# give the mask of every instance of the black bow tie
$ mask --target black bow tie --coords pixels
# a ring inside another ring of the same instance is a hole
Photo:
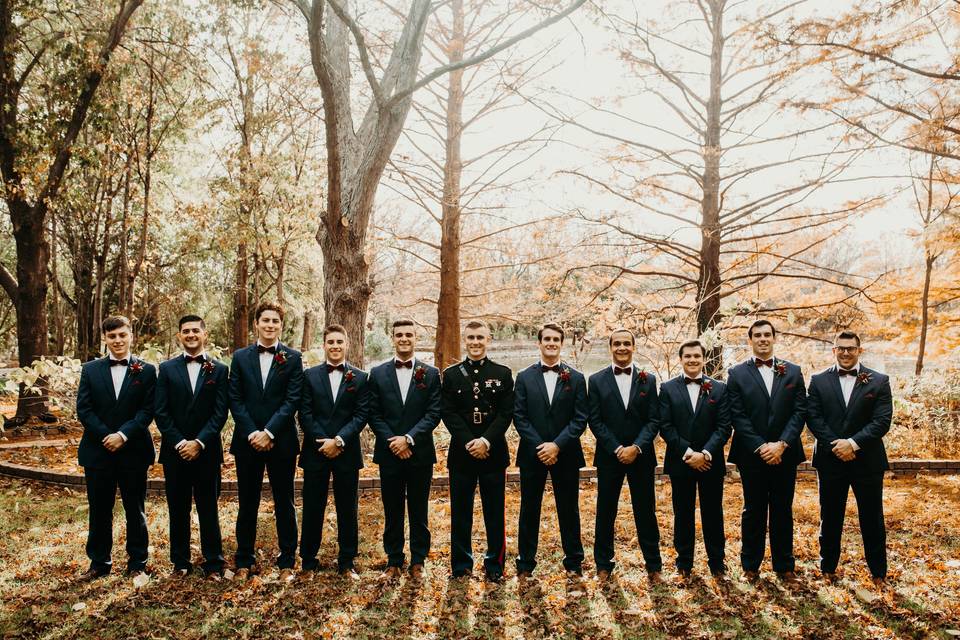
[[[276,346],[272,346],[268,347],[258,344],[257,349],[259,354],[262,354],[266,352],[273,354],[277,353],[276,352]]]
[[[629,375],[632,371],[632,366],[622,368],[617,366],[613,366],[614,374],[617,375]]]
[[[856,376],[858,372],[856,369],[849,370],[838,367],[837,374],[841,377],[849,375],[850,376]]]
[[[764,360],[760,358],[755,358],[755,363],[757,367],[766,366],[772,368],[774,363],[773,359]]]
[[[184,359],[186,363],[196,362],[201,364],[204,362],[204,358],[203,354],[199,354],[195,356],[192,356],[188,354],[184,354]]]
[[[405,361],[395,360],[395,368],[400,369],[405,368],[412,369],[413,361]]]
[[[703,381],[703,377],[697,378],[690,378],[685,376],[684,378],[685,384],[691,384],[691,383],[695,384],[702,385]]]
[[[560,364],[551,365],[541,364],[541,371],[544,373],[551,371],[559,373],[560,369]]]
[[[344,364],[342,363],[335,365],[328,363],[327,362],[326,367],[328,374],[336,370],[343,372],[345,369]]]
[[[110,366],[121,366],[126,367],[128,364],[128,360],[126,359],[117,360],[111,359],[110,362]]]

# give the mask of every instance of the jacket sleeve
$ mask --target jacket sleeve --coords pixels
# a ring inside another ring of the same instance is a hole
[[[712,457],[717,460],[719,464],[723,464],[724,460],[723,455],[724,451],[724,447],[732,432],[728,396],[729,386],[717,399],[717,405],[715,417],[716,423],[715,430],[704,446],[705,450],[709,451]]]
[[[304,377],[303,363],[299,354],[291,354],[287,366],[291,366],[293,369],[287,383],[285,400],[264,426],[263,430],[278,436],[278,430],[288,429],[296,432],[294,419],[299,406]]]
[[[361,374],[358,378],[355,394],[356,394],[355,406],[350,420],[339,430],[337,434],[347,444],[357,437],[367,424],[369,416],[369,376]],[[348,393],[345,389],[342,393]]]
[[[669,391],[666,385],[662,385],[660,390],[658,406],[658,414],[657,421],[659,428],[660,435],[667,444],[668,449],[682,456],[690,446],[690,443],[680,435],[672,420],[672,411]]]
[[[133,417],[118,428],[117,431],[124,434],[130,440],[137,438],[150,438],[149,424],[153,421],[154,413],[156,377],[156,369],[151,365],[145,365],[143,371],[139,375],[143,377],[145,386],[144,393],[141,403]]]
[[[372,370],[368,377],[367,383],[369,424],[376,436],[385,442],[395,435],[386,420],[383,408],[383,400],[380,385],[377,379],[377,374],[376,370]],[[383,375],[390,375],[389,371]]]
[[[457,412],[457,391],[455,381],[450,378],[456,378],[456,374],[448,374],[444,376],[441,388],[441,418],[445,426],[453,438],[463,441],[465,443],[470,441],[474,438],[471,431],[461,417]]]
[[[76,406],[78,418],[85,430],[93,434],[98,442],[102,441],[104,437],[112,433],[111,429],[100,419],[95,410],[92,397],[92,384],[90,380],[89,366],[84,366],[82,370],[78,389]]]
[[[299,414],[299,418],[301,429],[304,432],[305,448],[307,439],[311,447],[315,447],[316,440],[328,437],[324,432],[320,430],[315,420],[313,412],[313,396],[314,392],[312,383],[310,382],[309,375],[305,372],[301,392]]]
[[[222,430],[227,418],[229,399],[229,392],[226,367],[219,367],[215,375],[216,385],[216,395],[214,401],[214,409],[210,417],[198,433],[197,438],[208,448],[220,439]]]
[[[428,397],[427,404],[427,408],[423,416],[406,434],[415,440],[420,436],[426,434],[431,434],[437,427],[440,421],[441,409],[441,386],[438,372],[432,375],[427,385],[427,390]]]
[[[798,379],[794,404],[794,409],[778,439],[788,444],[794,443],[799,437],[802,432],[806,418],[806,413],[807,397],[805,384],[802,371],[798,371]]]
[[[744,391],[739,381],[739,375],[730,374],[726,395],[728,399],[729,414],[737,438],[745,443],[749,452],[755,452],[766,443],[766,440],[757,433],[752,422],[746,410],[746,404],[744,398]]]
[[[513,423],[521,439],[525,441],[535,448],[543,443],[543,439],[530,421],[528,407],[528,400],[529,396],[526,383],[527,372],[521,372],[518,376],[516,384],[514,388],[514,402]]]
[[[610,454],[614,455],[617,448],[621,446],[610,430],[603,421],[600,394],[592,377],[587,385],[589,390],[588,397],[589,413],[588,424],[597,441],[597,446],[602,448]]]
[[[574,413],[571,420],[563,429],[553,442],[562,450],[572,443],[578,441],[586,429],[589,416],[589,412],[585,379],[582,375],[577,377],[574,386],[575,393],[574,400]]]
[[[496,411],[496,417],[484,433],[483,436],[492,444],[494,440],[503,438],[512,421],[514,408],[514,381],[511,373],[507,374],[505,387],[497,400]]]
[[[242,364],[238,361],[236,352],[229,371],[230,412],[233,417],[235,431],[246,441],[252,433],[258,430],[246,407],[243,384]]]
[[[158,376],[155,391],[155,421],[158,429],[162,436],[174,445],[185,439],[182,434],[176,426],[169,410],[169,375],[168,371],[169,367],[161,367]]]
[[[820,387],[815,376],[811,381],[809,389],[809,394],[806,405],[807,411],[807,425],[814,437],[819,441],[827,444],[839,438],[830,428],[826,423],[822,410],[822,401]]]
[[[889,378],[885,378],[880,384],[870,421],[851,437],[861,448],[868,443],[879,440],[889,431],[892,418],[892,395],[889,382]]]
[[[642,452],[652,451],[654,441],[658,433],[659,429],[658,417],[659,413],[659,398],[657,392],[655,378],[649,374],[650,378],[647,384],[649,388],[647,399],[647,405],[648,409],[646,422],[641,425],[634,443]]]

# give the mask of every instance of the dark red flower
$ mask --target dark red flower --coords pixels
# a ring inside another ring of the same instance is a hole
[[[353,371],[348,369],[344,375],[344,380],[345,382],[349,382],[354,379],[355,376]]]
[[[287,357],[286,352],[282,350],[278,350],[274,356],[274,362],[281,366],[287,362]]]
[[[140,373],[144,368],[142,363],[138,361],[134,361],[130,363],[129,368],[131,375],[136,375]]]
[[[559,375],[560,380],[565,383],[570,381],[571,375],[569,368],[564,367],[561,371]]]
[[[701,395],[705,395],[709,394],[712,390],[712,385],[711,381],[704,379],[701,385]]]
[[[648,379],[648,375],[646,371],[641,369],[638,374],[638,378],[640,383],[642,384],[646,384]]]
[[[420,383],[424,380],[426,373],[426,369],[421,365],[416,368],[414,372],[413,377],[416,382]]]

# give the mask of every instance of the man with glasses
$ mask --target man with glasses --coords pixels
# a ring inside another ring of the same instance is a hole
[[[813,463],[818,473],[821,523],[819,539],[821,571],[827,580],[835,581],[841,548],[841,538],[848,494],[851,487],[856,500],[865,557],[875,583],[882,584],[887,574],[886,542],[882,494],[884,473],[889,467],[882,437],[889,431],[892,415],[892,397],[888,376],[864,366],[859,362],[862,351],[860,337],[852,331],[842,331],[836,337],[833,349],[837,364],[812,377],[810,384],[807,423],[816,440]]]

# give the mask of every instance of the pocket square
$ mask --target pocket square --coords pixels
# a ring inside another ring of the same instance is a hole
[[[641,397],[645,397],[647,394],[647,392],[643,391],[641,391],[637,394]]]
[[[871,399],[876,397],[876,394],[872,392],[868,393],[864,396],[864,397],[868,399]]]
[[[563,387],[563,391],[570,391],[571,389],[572,388],[568,385]]]
[[[796,386],[794,383],[790,383],[785,386],[785,389],[791,389],[795,387]]]
[[[135,386],[143,384],[138,380],[133,380],[131,384]]]
[[[216,381],[212,379],[210,379],[205,382],[205,385],[212,385],[216,384]]]
[[[415,388],[420,389],[426,389],[427,387],[428,386],[422,383],[418,383]]]
[[[708,398],[708,403],[711,404],[716,404],[716,400],[712,398]]]
[[[351,387],[347,387],[346,390],[348,392],[353,392],[357,389],[356,388],[355,386],[349,386]]]

